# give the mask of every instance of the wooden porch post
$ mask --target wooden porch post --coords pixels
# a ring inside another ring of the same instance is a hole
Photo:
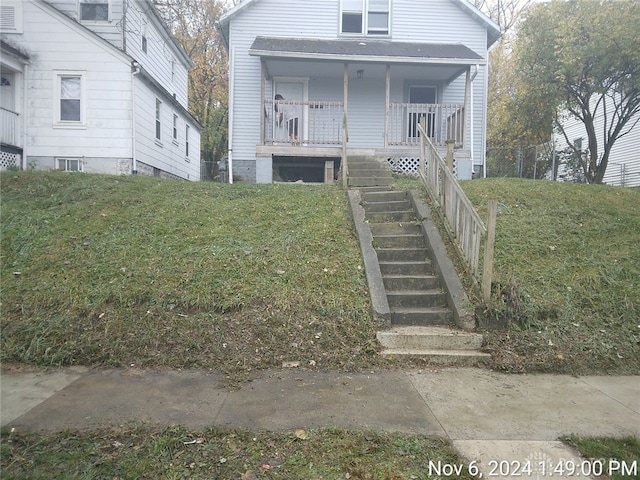
[[[469,119],[470,105],[471,79],[471,66],[467,67],[466,76],[465,90],[464,103],[464,109],[461,129],[462,137],[462,144],[463,148],[466,148],[466,138],[467,124],[469,121],[473,121],[473,119]],[[471,141],[473,142],[473,138]]]
[[[342,157],[341,159],[342,185],[345,190],[348,186],[348,157],[347,153],[348,131],[348,87],[349,83],[348,78],[348,63],[344,63],[343,80],[343,111],[342,134]]]
[[[386,73],[385,96],[385,108],[384,131],[384,149],[388,148],[389,126],[390,95],[391,66],[388,64],[386,67]]]
[[[263,58],[261,56],[261,70],[260,93],[260,102],[261,106],[260,119],[260,137],[261,141],[260,144],[263,145],[265,144],[265,125],[266,117],[265,94],[266,68],[265,63]]]

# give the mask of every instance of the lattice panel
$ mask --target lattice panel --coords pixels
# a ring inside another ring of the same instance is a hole
[[[419,158],[409,157],[391,157],[387,159],[392,171],[398,173],[408,175],[416,176],[418,168],[419,162]]]
[[[393,172],[406,175],[417,176],[418,169],[419,163],[419,158],[409,157],[389,157],[388,161],[390,168]],[[457,178],[457,161],[454,157],[453,166],[453,173]]]
[[[6,170],[12,168],[18,168],[20,164],[20,155],[13,153],[2,151],[0,151],[0,170]]]

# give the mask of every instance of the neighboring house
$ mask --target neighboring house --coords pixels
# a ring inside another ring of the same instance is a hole
[[[0,11],[2,98],[1,120],[2,166],[19,168],[54,169],[95,173],[128,174],[134,173],[192,180],[200,180],[200,124],[188,113],[187,76],[191,61],[162,21],[151,0],[2,0]]]
[[[286,180],[324,181],[325,161],[333,159],[336,170],[339,166],[343,135],[343,117],[348,125],[348,154],[374,154],[388,159],[393,168],[415,172],[418,155],[418,122],[424,121],[432,142],[444,151],[447,140],[455,142],[458,177],[467,178],[484,172],[487,88],[488,50],[500,36],[499,27],[466,0],[321,0],[305,1],[279,0],[245,0],[222,16],[219,27],[229,52],[229,161],[234,177],[259,183]],[[297,124],[286,119],[296,117]]]
[[[615,141],[610,154],[607,169],[602,182],[609,185],[628,187],[640,187],[640,114],[636,114],[627,124],[625,131],[632,127],[629,132]],[[564,121],[564,127],[567,137],[574,147],[582,152],[583,158],[588,152],[588,140],[584,124],[573,116]],[[564,163],[559,163],[555,179],[562,181],[571,181],[576,180],[575,176],[582,177],[581,173],[573,171]],[[600,115],[596,116],[595,129],[599,133],[598,140],[598,149],[602,154],[604,139],[604,117],[600,108]],[[567,138],[556,130],[556,151],[568,151]]]

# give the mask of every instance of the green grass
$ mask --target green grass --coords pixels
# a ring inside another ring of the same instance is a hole
[[[65,432],[48,435],[42,435],[2,431],[1,460],[3,478],[49,479],[54,478],[82,479],[193,478],[240,479],[381,479],[428,479],[428,462],[456,465],[463,463],[445,440],[415,435],[362,432],[328,429],[277,433],[213,429],[202,431],[189,431],[180,427],[172,427],[162,430],[139,426],[128,426],[117,429],[105,429],[92,432]],[[473,478],[467,475],[446,477],[453,480]]]
[[[294,360],[321,368],[351,369],[376,363],[375,327],[370,316],[370,306],[361,256],[343,192],[335,187],[300,185],[197,184],[148,178],[32,172],[2,174],[2,252],[1,361],[46,365],[93,365],[188,368],[210,368],[236,375]]]
[[[227,373],[231,382],[241,381],[254,371],[296,361],[308,368],[353,370],[418,365],[421,361],[380,358],[359,247],[343,191],[332,186],[188,183],[137,176],[121,177],[43,172],[6,172],[1,175],[1,252],[0,361],[42,365],[122,366],[213,369]],[[479,318],[485,323],[507,323],[506,329],[486,329],[485,349],[493,354],[493,367],[512,372],[537,371],[578,374],[601,373],[640,374],[640,190],[513,179],[489,179],[463,182],[463,187],[485,217],[487,199],[496,197],[501,203],[497,234],[493,303],[485,307],[472,295]],[[396,189],[417,188],[417,180],[396,176]]]
[[[593,467],[599,468],[603,467],[604,473],[614,480],[633,479],[640,479],[640,439],[637,437],[627,437],[619,438],[583,437],[575,435],[572,435],[561,438],[563,442],[577,449],[582,458],[594,460],[589,464]]]
[[[640,373],[640,219],[640,192],[636,190],[604,186],[596,186],[513,179],[486,179],[461,183],[464,189],[485,218],[488,199],[495,198],[500,202],[496,239],[493,288],[496,301],[490,310],[482,313],[491,320],[508,321],[507,331],[487,331],[487,350],[492,352],[497,366],[511,371],[544,371],[580,374],[591,373]]]

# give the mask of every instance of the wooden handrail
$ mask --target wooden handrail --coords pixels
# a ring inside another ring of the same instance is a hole
[[[488,234],[487,228],[456,179],[426,134],[425,126],[422,122],[418,127],[420,134],[420,159],[418,171],[419,177],[427,192],[444,218],[449,231],[461,255],[467,263],[472,276],[479,284],[482,279],[484,300],[489,302],[493,259],[493,240],[495,236],[495,218],[491,216],[489,224],[494,230]],[[491,241],[487,242],[484,260],[484,272],[481,280],[479,273],[480,244],[482,238],[486,234]]]

